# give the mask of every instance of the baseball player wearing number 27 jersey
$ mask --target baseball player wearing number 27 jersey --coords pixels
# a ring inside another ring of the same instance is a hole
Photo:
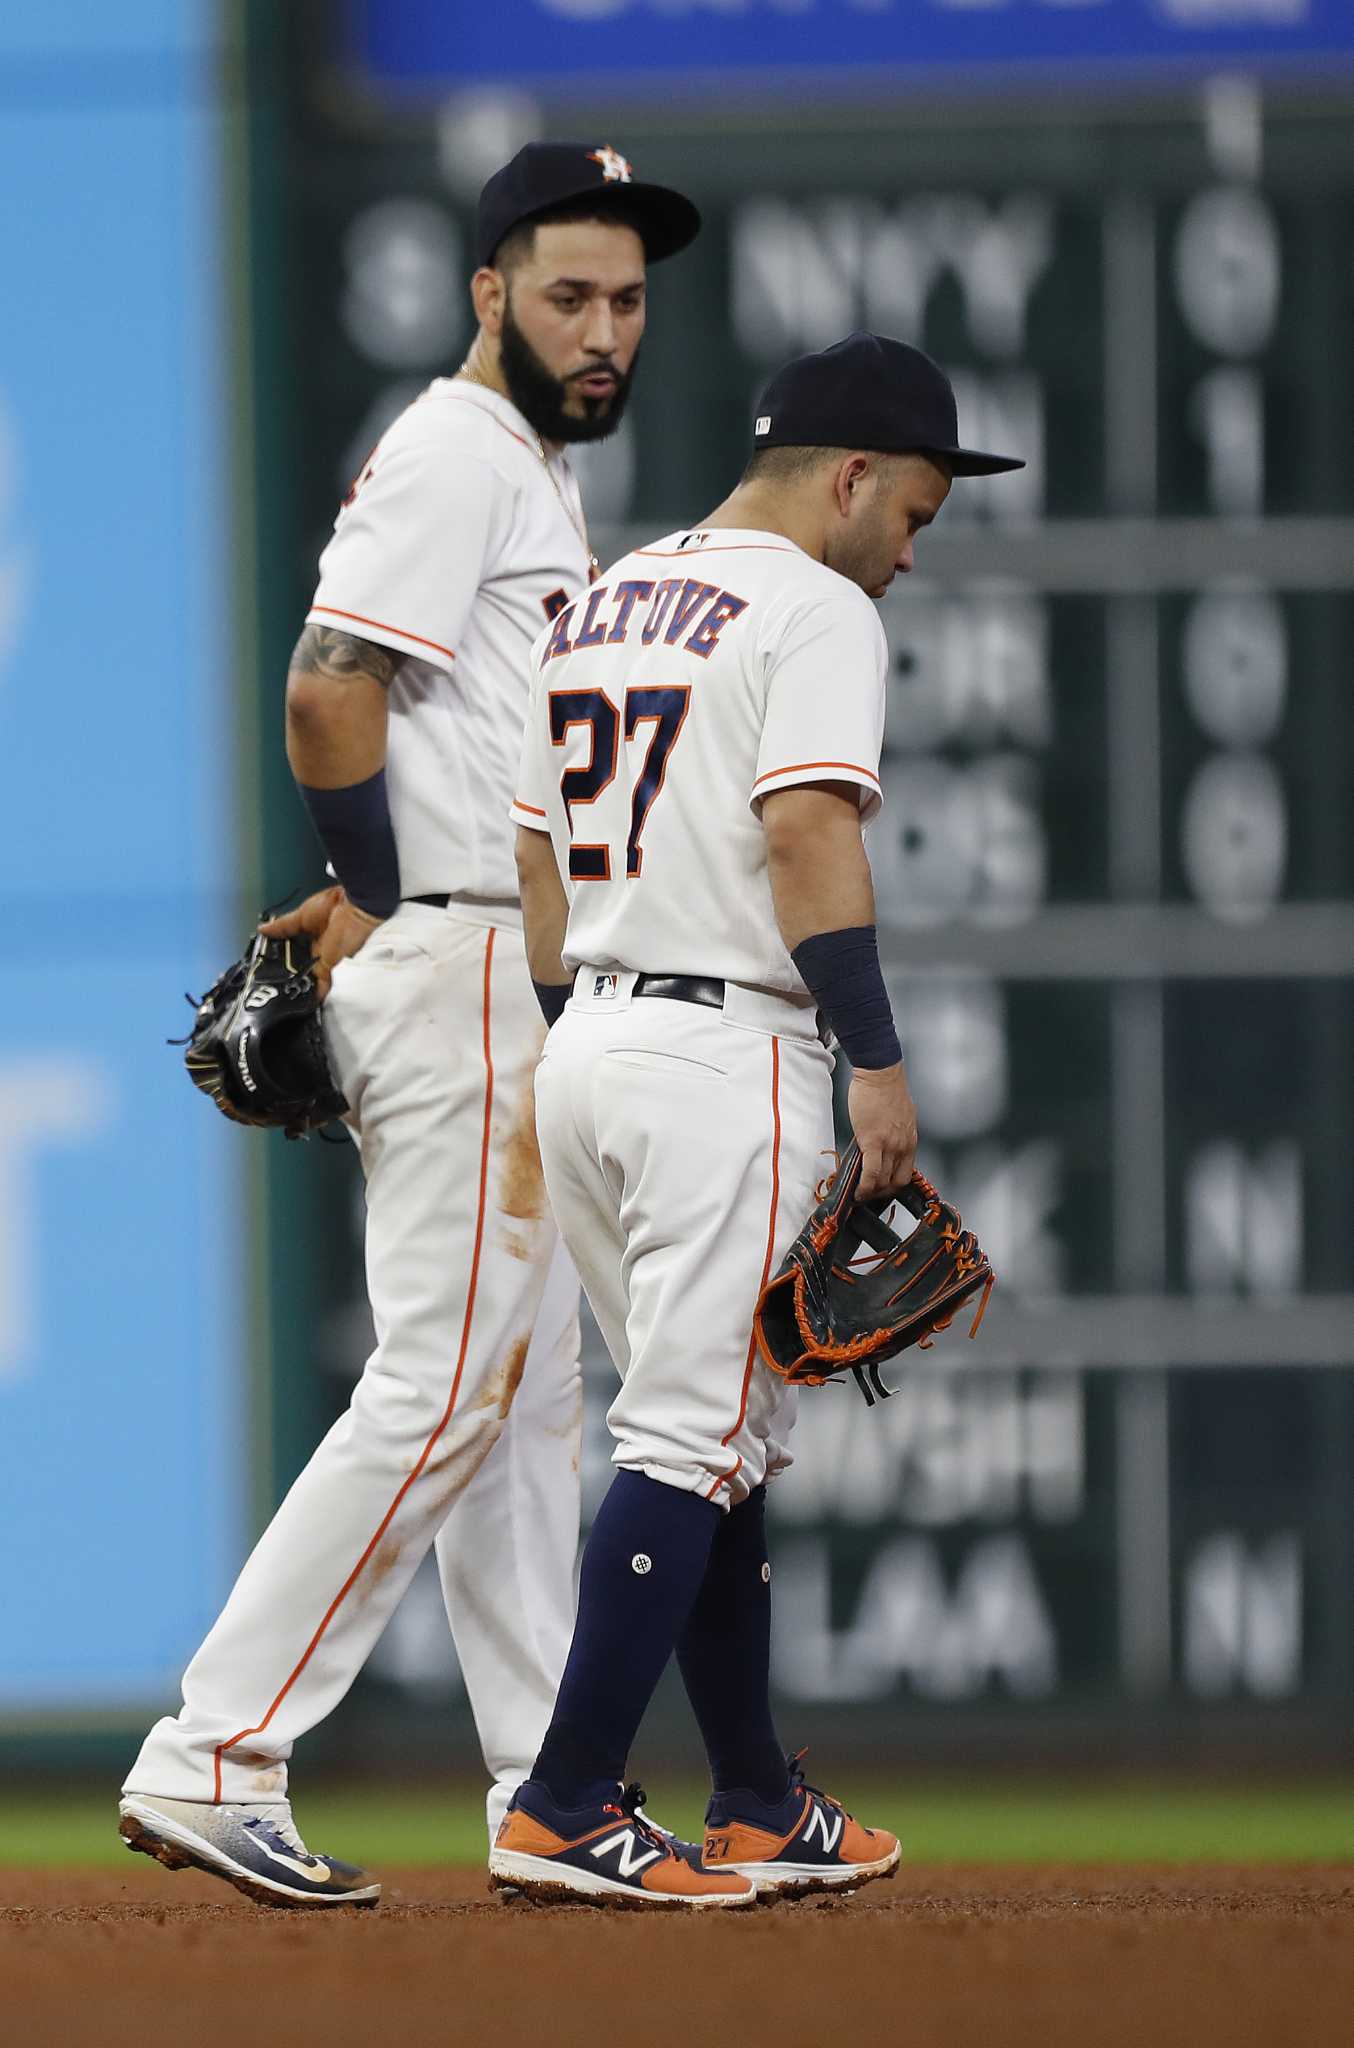
[[[833,1159],[832,1060],[818,1029],[824,1013],[854,1066],[848,1109],[863,1156],[865,1197],[903,1186],[911,1173],[917,1126],[879,965],[862,826],[879,805],[887,647],[874,607],[958,476],[1019,466],[959,445],[952,390],[934,363],[903,344],[861,334],[782,370],[759,405],[753,459],[739,488],[702,526],[635,550],[562,613],[538,643],[515,816],[530,968],[553,1024],[536,1078],[537,1124],[551,1203],[622,1380],[609,1415],[618,1470],[585,1547],[577,1627],[550,1728],[490,1852],[494,1881],[543,1896],[577,1893],[621,1903],[739,1905],[753,1892],[851,1887],[895,1868],[897,1839],[858,1824],[787,1759],[768,1705],[770,1574],[764,1527],[765,1486],[788,1462],[793,1393],[756,1358],[751,1325],[759,1290],[800,1226]],[[614,1854],[626,1757],[653,1689],[675,1648],[713,1774],[702,1867],[714,1890],[695,1897],[658,1852]]]
[[[309,1854],[291,1822],[286,1770],[293,1743],[343,1698],[432,1543],[489,1771],[491,1829],[532,1760],[548,1718],[569,1640],[578,1527],[577,1287],[546,1205],[533,1129],[532,1078],[543,1032],[526,965],[507,811],[520,748],[529,650],[538,631],[589,578],[582,512],[563,444],[608,432],[619,419],[644,323],[645,265],[690,241],[699,217],[682,195],[637,182],[615,149],[531,144],[488,183],[480,201],[475,344],[459,376],[437,380],[392,426],[365,465],[337,521],[288,683],[288,756],[338,882],[268,928],[315,939],[328,1047],[362,1157],[367,1202],[366,1269],[377,1342],[352,1399],[276,1513],[184,1679],[182,1713],[153,1727],[125,1784],[120,1829],[131,1847],[221,1876],[262,1902],[307,1907],[376,1903],[380,1888],[365,1871]]]

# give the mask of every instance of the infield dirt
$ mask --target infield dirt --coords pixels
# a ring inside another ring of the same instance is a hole
[[[916,1866],[847,1900],[763,1907],[748,1915],[650,1916],[499,1903],[475,1870],[389,1871],[380,1911],[301,1914],[260,1910],[199,1875],[129,1865],[126,1872],[0,1872],[0,2034],[18,2048],[140,2048],[158,2040],[205,2048],[285,2042],[287,2048],[404,2048],[404,2043],[587,2044],[842,2048],[853,2042],[897,2042],[911,2048],[1211,2047],[1215,2044],[1304,2048],[1354,2041],[1354,1866],[1190,1867]]]

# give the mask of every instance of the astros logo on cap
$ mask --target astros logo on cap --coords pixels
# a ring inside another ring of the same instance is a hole
[[[629,161],[609,144],[589,153],[589,159],[601,165],[605,181],[630,183],[632,179],[632,167]]]

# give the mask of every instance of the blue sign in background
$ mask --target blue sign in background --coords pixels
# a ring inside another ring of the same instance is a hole
[[[246,1437],[239,1139],[188,1086],[165,1036],[184,1027],[183,989],[203,987],[237,946],[233,671],[225,590],[229,567],[218,121],[211,88],[215,10],[208,0],[125,0],[107,11],[69,0],[9,0],[0,16],[0,266],[7,284],[0,345],[0,883],[6,953],[0,1009],[0,1489],[7,1535],[0,1557],[0,1716],[31,1721],[51,1709],[149,1707],[166,1699],[227,1588],[242,1536]]]
[[[1037,64],[1092,66],[1108,77],[1130,65],[1327,62],[1335,56],[1354,63],[1354,11],[1347,0],[799,0],[792,7],[783,0],[496,0],[488,7],[461,0],[348,0],[352,55],[373,81],[394,90],[523,79],[547,94],[590,79],[613,78],[629,92],[662,95],[699,79],[701,90],[755,90],[809,72],[905,83],[907,72],[962,66],[964,77],[1010,70],[1015,85]]]

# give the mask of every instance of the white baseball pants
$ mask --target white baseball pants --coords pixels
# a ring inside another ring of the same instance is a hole
[[[756,1355],[751,1322],[759,1290],[808,1215],[817,1183],[833,1168],[832,1060],[815,1033],[812,1006],[729,985],[723,1011],[673,1000],[630,997],[635,977],[582,970],[565,1013],[551,1031],[536,1079],[538,1129],[551,1204],[623,1383],[607,1417],[616,1442],[612,1462],[731,1506],[790,1462],[788,1445],[795,1395]]]
[[[344,1697],[434,1539],[447,1609],[489,1772],[491,1822],[532,1764],[549,1719],[573,1629],[581,1412],[577,1282],[548,1211],[533,1125],[533,1075],[543,1034],[519,930],[406,903],[354,958],[339,965],[324,1012],[331,1054],[361,1149],[367,1196],[366,1269],[377,1342],[351,1400],[285,1498],[183,1679],[183,1711],[153,1727],[127,1780],[126,1791],[192,1800],[263,1802],[284,1799],[291,1746]]]

